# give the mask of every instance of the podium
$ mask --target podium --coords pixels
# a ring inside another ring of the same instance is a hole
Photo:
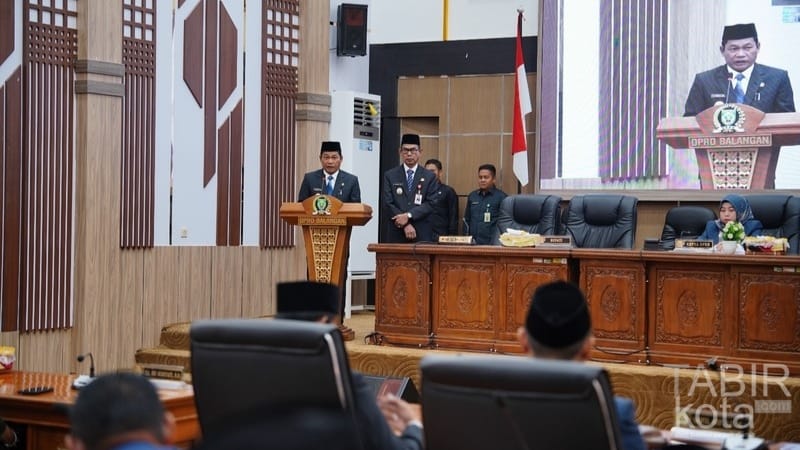
[[[290,224],[301,226],[304,239],[309,280],[334,284],[342,288],[346,280],[348,252],[352,227],[365,225],[372,217],[372,209],[369,205],[358,203],[344,203],[330,195],[317,195],[308,198],[301,203],[285,202],[281,205],[279,212],[281,218]],[[353,340],[353,331],[342,325],[340,329],[345,340]],[[340,297],[340,308],[341,320],[344,320],[342,300]]]
[[[800,113],[766,113],[748,105],[740,104],[721,104],[704,110],[695,117],[667,117],[660,120],[656,134],[658,139],[675,148],[695,148],[700,174],[701,189],[774,189],[774,178],[781,146],[800,144]]]

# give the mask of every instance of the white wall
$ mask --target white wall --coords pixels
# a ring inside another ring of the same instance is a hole
[[[448,0],[447,36],[446,37],[443,15],[445,1],[441,0],[331,0],[331,22],[336,23],[337,8],[340,3],[355,3],[368,5],[368,44],[380,44],[500,38],[514,37],[516,33],[517,8],[525,9],[522,36],[536,36],[538,28],[538,0]],[[352,90],[358,92],[368,92],[369,57],[336,57],[336,30],[334,24],[331,28],[330,61],[330,90]]]

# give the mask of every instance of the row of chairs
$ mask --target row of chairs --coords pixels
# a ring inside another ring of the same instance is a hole
[[[494,242],[499,242],[499,236],[509,228],[545,235],[567,234],[571,236],[576,247],[583,248],[634,248],[638,201],[636,197],[611,194],[593,194],[573,196],[568,205],[563,211],[560,206],[562,198],[555,195],[521,194],[508,197],[501,203]],[[762,222],[764,235],[787,238],[790,246],[789,253],[797,255],[800,242],[800,198],[787,194],[754,194],[745,196],[749,201],[755,217]],[[702,233],[707,222],[717,217],[716,211],[700,206],[676,206],[667,212],[661,237],[662,247],[672,249],[676,238],[695,238]]]
[[[499,236],[509,228],[545,235],[567,234],[571,236],[576,247],[583,248],[634,248],[638,199],[632,196],[603,194],[579,195],[572,197],[566,209],[562,212],[560,207],[561,197],[554,195],[541,195],[521,194],[507,197],[501,204],[495,234],[495,242],[499,244]]]
[[[348,360],[341,336],[334,325],[284,320],[236,319],[197,321],[191,327],[192,375],[197,411],[204,440],[225,442],[225,448],[237,448],[232,444],[241,440],[240,433],[247,433],[245,439],[269,448],[359,448],[358,428],[365,425],[353,411],[359,398],[354,396]],[[525,357],[455,356],[426,356],[421,363],[424,432],[427,449],[544,448],[577,448],[610,449],[621,448],[612,388],[604,368],[571,362],[537,360]],[[580,424],[580,434],[567,424]],[[337,423],[338,429],[333,429],[325,423]],[[330,420],[310,420],[316,417]]]

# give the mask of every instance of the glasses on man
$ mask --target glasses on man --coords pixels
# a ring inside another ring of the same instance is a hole
[[[416,147],[402,147],[400,151],[403,153],[412,153],[417,152],[420,150]]]

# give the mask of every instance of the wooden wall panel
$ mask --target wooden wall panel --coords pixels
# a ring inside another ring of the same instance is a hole
[[[127,248],[152,247],[154,243],[154,226],[155,142],[156,60],[156,1],[140,4],[129,2],[123,6],[122,45],[122,58],[125,74],[125,95],[123,99],[121,176],[120,247]]]
[[[451,135],[449,140],[450,152],[448,179],[456,192],[462,195],[466,195],[473,190],[477,189],[477,178],[478,168],[481,164],[488,163],[494,164],[497,168],[498,187],[507,192],[506,186],[509,179],[513,178],[510,167],[505,171],[500,164],[501,156],[501,135],[472,135],[468,136],[458,135]]]
[[[15,369],[19,370],[45,372],[57,372],[66,373],[73,372],[88,373],[88,366],[82,366],[77,363],[73,334],[68,330],[55,330],[35,333],[20,333],[18,342],[14,344],[16,348],[16,356]]]
[[[446,77],[435,77],[409,78],[403,77],[398,80],[398,117],[438,117],[443,124],[447,122],[448,103],[450,79]]]
[[[210,316],[214,318],[229,318],[242,316],[242,272],[243,266],[241,249],[236,247],[218,247],[212,247],[212,260],[210,276],[211,286],[211,307]]]
[[[449,105],[450,115],[448,127],[448,134],[481,133],[500,133],[503,114],[510,114],[513,108],[513,102],[507,107],[502,104],[503,76],[470,76],[468,77],[450,77],[450,86]]]

